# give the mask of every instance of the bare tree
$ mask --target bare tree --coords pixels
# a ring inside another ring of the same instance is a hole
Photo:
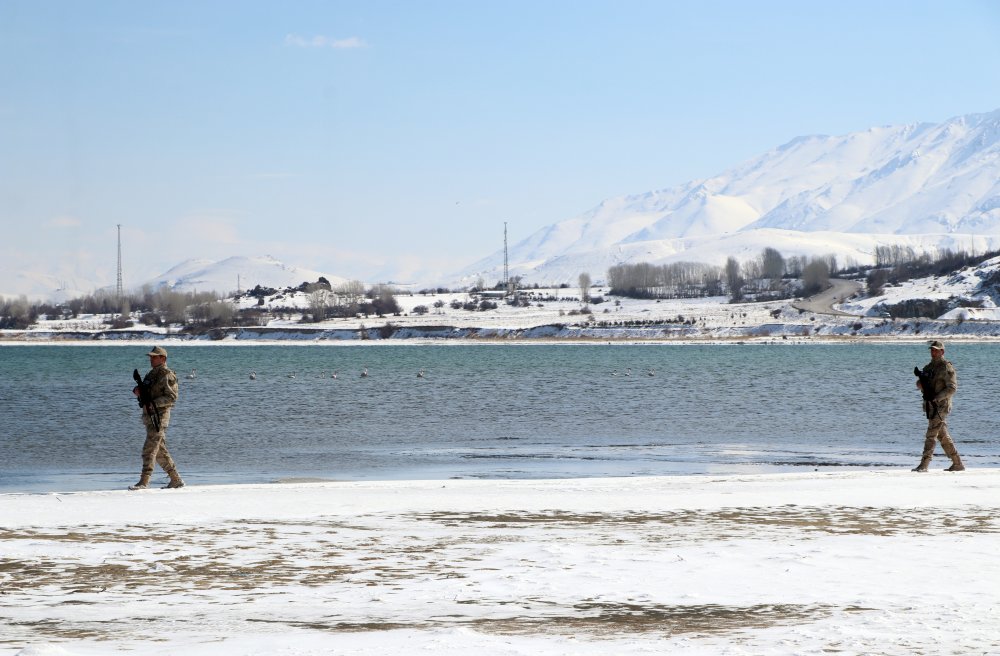
[[[345,299],[346,304],[351,305],[357,305],[365,295],[365,288],[363,282],[356,280],[352,280],[341,284],[337,288],[337,293]]]
[[[776,287],[785,272],[785,262],[784,258],[778,250],[767,246],[762,253],[762,262],[763,276],[771,280],[772,288]]]
[[[729,289],[731,301],[735,302],[742,299],[742,290],[744,283],[741,273],[741,268],[739,263],[733,256],[728,257],[724,268],[724,272],[727,285]]]
[[[22,295],[16,300],[12,300],[5,303],[0,303],[0,327],[4,328],[19,329],[25,329],[37,321],[37,313],[28,299],[26,295]]]
[[[874,269],[867,275],[867,294],[872,297],[879,296],[883,293],[884,286],[889,281],[889,271],[886,269]]]
[[[228,301],[211,300],[211,301],[200,303],[191,307],[190,312],[191,318],[197,323],[211,327],[218,327],[229,326],[233,324],[234,310],[234,306]]]
[[[761,288],[760,282],[763,276],[763,261],[762,256],[757,256],[743,261],[740,266],[742,280],[745,287],[751,284],[753,285],[753,289],[759,291]]]
[[[800,278],[803,270],[808,263],[806,256],[790,256],[786,261],[786,273],[793,277]]]
[[[374,286],[367,292],[367,296],[372,299],[372,306],[376,313],[380,316],[387,314],[398,314],[401,310],[395,297],[396,291],[391,285],[379,284]]]
[[[824,289],[829,286],[830,270],[831,272],[829,258],[814,258],[804,267],[802,275],[802,280],[805,294],[811,294],[816,293]]]
[[[895,244],[890,245],[877,245],[875,248],[875,265],[880,268],[887,267],[895,267],[907,262],[915,261],[917,258],[916,252],[912,247]]]
[[[187,313],[188,301],[183,294],[169,290],[164,289],[159,293],[160,299],[158,306],[163,309],[164,319],[168,324],[183,323],[187,320]]]
[[[310,295],[309,300],[312,317],[314,322],[318,322],[326,318],[327,309],[330,303],[331,292],[323,288],[316,288]]]
[[[589,291],[591,286],[591,278],[589,274],[585,272],[579,274],[578,281],[581,297],[581,302],[586,303],[590,301],[590,295]]]

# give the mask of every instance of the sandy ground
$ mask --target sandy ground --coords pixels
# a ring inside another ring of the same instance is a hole
[[[709,654],[1000,653],[1000,557],[996,548],[1000,522],[1000,470],[978,470],[956,475],[934,472],[922,475],[901,471],[538,481],[413,481],[194,487],[176,490],[0,496],[0,654],[229,654],[410,653],[463,654],[690,653]]]

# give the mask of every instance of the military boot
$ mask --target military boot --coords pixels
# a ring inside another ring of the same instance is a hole
[[[169,483],[162,489],[178,489],[184,487],[184,482],[179,475],[175,469],[173,469],[167,472],[170,478]]]
[[[129,486],[128,490],[141,490],[148,489],[149,483],[153,471],[143,468],[141,472],[139,481],[135,484],[131,486]]]
[[[925,442],[923,448],[921,460],[917,467],[914,468],[910,471],[919,472],[924,472],[928,471],[928,467],[932,459],[934,451],[936,445],[936,441],[934,437],[929,438],[925,437]]]
[[[953,443],[950,439],[946,441],[942,441],[942,446],[947,456],[952,460],[952,465],[944,470],[946,471],[955,472],[965,471],[965,468],[957,451]]]

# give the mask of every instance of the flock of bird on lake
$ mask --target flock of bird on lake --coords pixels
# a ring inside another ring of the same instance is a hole
[[[364,367],[360,373],[360,378],[365,378],[369,377],[368,368]],[[426,374],[425,369],[421,368],[416,374],[416,378],[425,378]],[[196,379],[196,369],[192,369],[186,378],[190,380]],[[257,380],[257,373],[253,369],[249,374],[249,380]],[[631,367],[626,369],[622,376],[627,377],[632,377],[632,372]],[[339,372],[335,370],[330,374],[330,378],[335,379],[339,378]],[[651,377],[656,375],[654,369],[648,369],[645,374]],[[618,377],[620,372],[616,369],[609,374],[613,377]],[[297,376],[293,373],[288,373],[287,377],[293,379]]]
[[[361,378],[365,378],[369,377],[368,368],[366,367],[361,370],[360,375]],[[417,373],[416,378],[425,378],[426,374],[425,369],[421,368]],[[250,380],[257,380],[256,370],[252,370],[249,375]],[[339,372],[335,370],[331,372],[329,377],[335,379],[339,378]],[[296,377],[295,373],[289,373],[286,377],[293,379]],[[193,378],[193,374],[188,377]],[[325,378],[325,373],[323,375]]]

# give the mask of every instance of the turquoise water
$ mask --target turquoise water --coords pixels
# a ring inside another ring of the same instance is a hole
[[[188,484],[276,481],[292,478],[359,479],[515,478],[765,472],[913,466],[919,454],[925,424],[911,369],[929,360],[922,345],[517,345],[363,345],[170,346],[169,364],[180,376],[181,392],[168,435],[170,448]],[[61,491],[120,488],[137,479],[143,434],[132,393],[132,368],[149,369],[143,346],[0,346],[0,491]],[[1000,466],[999,412],[994,401],[999,345],[971,344],[950,346],[948,356],[958,369],[960,389],[949,425],[968,466]]]

